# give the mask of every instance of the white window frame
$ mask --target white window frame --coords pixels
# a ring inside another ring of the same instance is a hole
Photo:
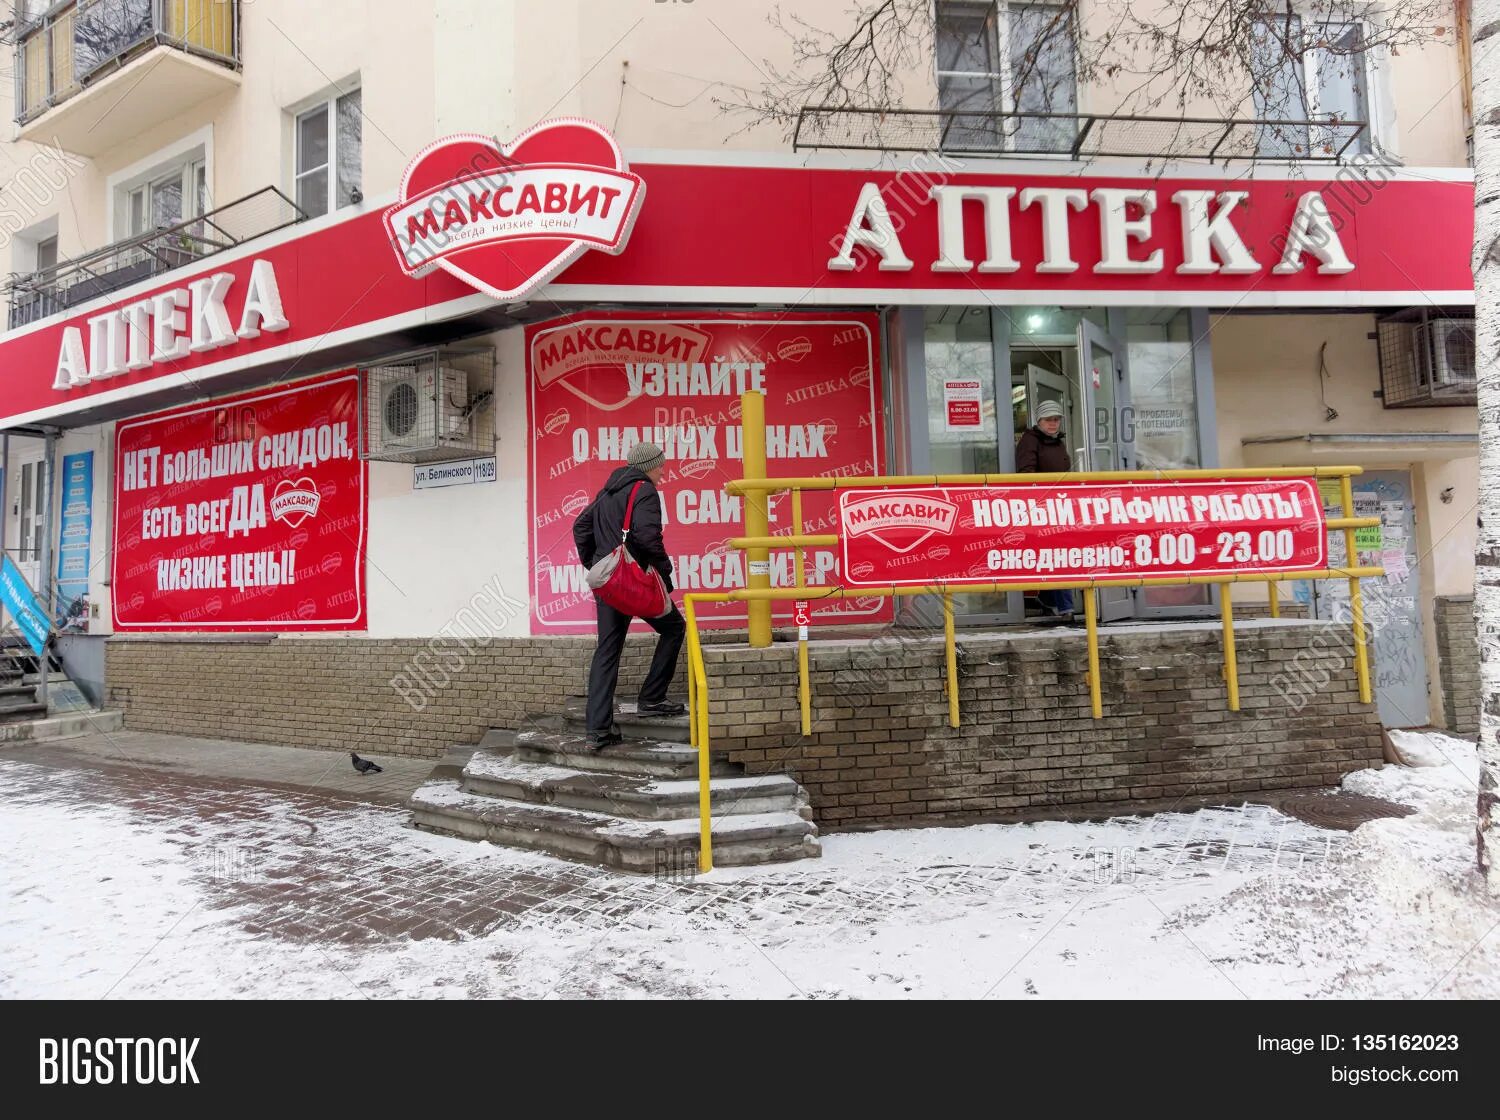
[[[144,187],[161,182],[176,170],[183,178],[183,222],[214,208],[214,156],[211,126],[205,126],[109,176],[106,183],[108,243],[124,240],[130,236],[130,197]],[[192,170],[199,164],[203,167],[206,196],[202,210],[198,209],[197,193],[193,188]],[[145,229],[149,232],[153,227],[148,209],[145,216]]]
[[[1000,69],[996,72],[941,70],[936,48],[936,33],[934,39],[934,70],[937,80],[938,107],[942,112],[941,91],[942,79],[946,77],[967,78],[986,78],[999,85],[999,102],[995,111],[1006,113],[1015,112],[1010,43],[1011,29],[1010,8],[1054,7],[1063,8],[1068,6],[1051,0],[977,0],[946,0],[946,7],[984,9],[994,17],[996,32],[996,59]],[[1073,90],[1074,112],[1083,116],[1082,97],[1083,91],[1077,80],[1076,58],[1074,58]],[[1012,126],[1001,129],[1002,146],[998,151],[1007,151],[1011,143],[1017,122],[1011,121]],[[945,5],[945,0],[933,0],[933,28],[936,32],[939,8]],[[1078,21],[1081,12],[1074,6],[1072,18]]]
[[[1387,71],[1385,51],[1379,48],[1361,50],[1356,62],[1361,66],[1367,104],[1366,130],[1361,137],[1366,152],[1357,151],[1359,143],[1347,150],[1342,158],[1357,158],[1366,154],[1393,155],[1392,145],[1386,141],[1395,135],[1394,122],[1387,119],[1388,101],[1383,88],[1383,80]],[[1317,29],[1324,28],[1358,26],[1363,41],[1368,42],[1376,36],[1378,28],[1367,7],[1325,10],[1311,14],[1300,4],[1293,4],[1292,13],[1299,20],[1304,43],[1314,38]],[[1302,56],[1302,84],[1309,120],[1309,147],[1314,148],[1322,142],[1317,121],[1322,112],[1322,89],[1318,74],[1323,51],[1309,45]],[[1285,18],[1285,10],[1268,10],[1255,16],[1256,21],[1272,21]]]
[[[301,195],[300,187],[302,180],[322,170],[326,171],[326,196],[324,213],[313,217],[325,216],[339,210],[337,166],[339,141],[337,103],[343,97],[358,93],[361,99],[360,109],[363,114],[362,85],[355,83],[345,88],[334,87],[319,97],[289,110],[291,118],[291,198],[299,207]],[[302,122],[320,112],[324,114],[327,128],[327,143],[326,160],[324,164],[305,169],[297,167],[301,154],[300,129]],[[360,151],[360,182],[357,189],[363,192],[363,132],[361,132]]]
[[[200,157],[185,162],[126,191],[124,201],[124,219],[127,237],[152,232],[157,227],[154,221],[153,191],[173,179],[178,179],[182,202],[182,212],[178,222],[190,221],[211,209],[206,190],[206,160]],[[142,218],[141,228],[135,229],[132,220],[136,199],[140,199]],[[200,199],[196,186],[197,178],[201,172],[205,177],[205,196]]]

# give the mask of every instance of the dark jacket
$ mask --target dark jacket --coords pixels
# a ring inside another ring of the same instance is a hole
[[[1016,445],[1016,473],[1065,473],[1071,470],[1071,463],[1061,431],[1057,437],[1048,436],[1033,425],[1024,431]]]
[[[669,591],[673,590],[671,561],[664,547],[662,531],[662,509],[659,493],[648,477],[636,467],[626,466],[615,470],[592,503],[579,514],[573,525],[573,537],[579,557],[586,569],[619,545],[629,496],[634,483],[641,483],[633,508],[627,550],[643,569],[653,568],[661,574]]]

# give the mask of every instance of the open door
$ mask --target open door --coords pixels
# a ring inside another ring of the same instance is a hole
[[[1078,388],[1075,395],[1082,404],[1080,421],[1069,440],[1073,468],[1081,472],[1129,470],[1134,462],[1129,444],[1121,438],[1120,416],[1128,403],[1128,384],[1124,376],[1123,359],[1125,347],[1109,333],[1086,318],[1079,324]],[[1104,588],[1099,593],[1099,616],[1101,621],[1134,617],[1134,591],[1128,588]]]
[[[1074,431],[1079,422],[1073,391],[1066,378],[1061,374],[1029,363],[1025,369],[1026,383],[1025,413],[1017,417],[1017,428],[1023,430],[1043,402],[1054,401],[1063,409],[1063,432],[1065,436]]]

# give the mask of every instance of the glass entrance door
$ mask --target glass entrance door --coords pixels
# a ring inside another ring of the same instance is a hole
[[[1085,319],[1079,323],[1078,397],[1084,402],[1082,430],[1075,433],[1076,449],[1072,453],[1074,470],[1091,472],[1129,470],[1133,461],[1132,449],[1122,434],[1121,416],[1128,405],[1129,393],[1122,363],[1126,348],[1100,326]],[[1110,587],[1098,591],[1101,622],[1134,615],[1134,593],[1130,588]]]

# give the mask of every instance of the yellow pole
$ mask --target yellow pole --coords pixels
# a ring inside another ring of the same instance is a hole
[[[687,674],[688,692],[688,706],[690,729],[690,746],[697,748],[698,743],[697,736],[697,714],[696,677],[691,664],[691,652],[689,658],[689,665]]]
[[[1221,609],[1224,655],[1224,672],[1228,690],[1228,708],[1231,712],[1240,710],[1231,587],[1225,585],[1221,590]]]
[[[805,629],[799,626],[798,655],[799,693],[801,716],[801,730],[803,735],[810,735],[810,691],[808,646]],[[795,538],[801,538],[803,533],[802,493],[799,488],[791,491],[793,530]],[[805,562],[803,546],[799,545],[794,550],[795,585],[800,588],[805,586]]]
[[[765,479],[767,474],[765,416],[765,398],[759,391],[743,393],[741,401],[742,447],[742,474],[745,480]],[[752,489],[744,495],[744,523],[747,537],[763,537],[769,534],[768,495],[765,489]],[[771,602],[751,600],[748,610],[748,638],[751,648],[767,648],[772,644]],[[770,588],[769,549],[761,547],[746,549],[747,569],[747,588]]]
[[[1088,662],[1088,676],[1092,714],[1093,719],[1102,719],[1102,705],[1099,662],[1097,613],[1096,595],[1093,589],[1086,589],[1081,592],[1083,598],[1087,636]]]
[[[1269,613],[1271,618],[1280,618],[1280,613],[1277,583],[1268,581],[1267,585],[1269,598]]]
[[[1359,689],[1360,702],[1367,704],[1372,700],[1360,580],[1356,575],[1348,579],[1352,620],[1356,675]],[[1353,518],[1354,512],[1351,476],[1345,474],[1340,478],[1342,510],[1344,519]],[[1346,526],[1344,533],[1346,557],[1344,566],[1352,571],[1359,566],[1355,538],[1355,529]]]
[[[700,841],[698,866],[700,873],[712,870],[712,853],[710,779],[710,757],[708,727],[708,697],[700,638],[696,623],[695,595],[688,595],[683,598],[689,637],[689,673],[698,679],[693,695],[698,703],[690,713],[690,722],[694,731],[693,737],[698,753]]]
[[[957,729],[960,725],[955,628],[952,594],[945,590],[942,596],[944,615],[946,658],[950,726]]]

